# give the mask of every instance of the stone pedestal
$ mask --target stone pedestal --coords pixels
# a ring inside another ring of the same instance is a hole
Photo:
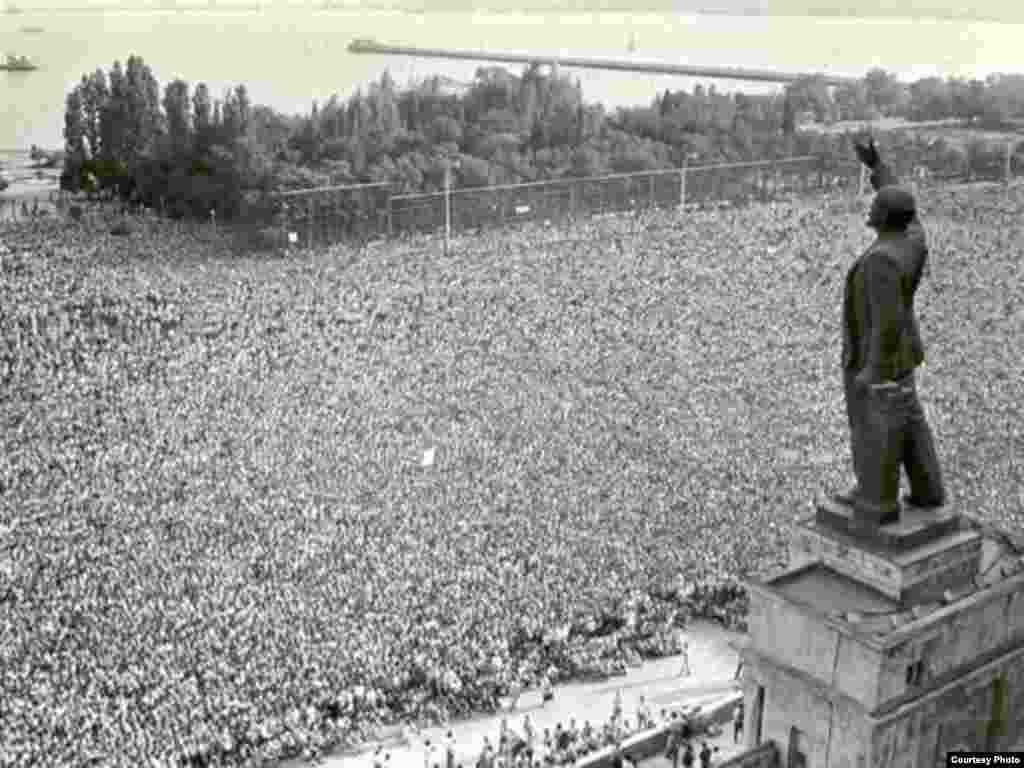
[[[898,522],[880,527],[866,526],[855,518],[850,508],[832,500],[820,499],[814,517],[801,521],[796,527],[791,544],[794,560],[818,561],[858,582],[869,585],[906,607],[919,603],[939,599],[944,591],[969,584],[977,572],[981,554],[981,535],[960,525],[959,516],[953,513],[905,509]]]
[[[881,525],[869,523],[858,519],[851,507],[828,498],[818,499],[815,518],[818,524],[838,531],[869,544],[881,544],[888,547],[904,549],[916,547],[947,534],[959,527],[959,516],[948,510],[924,510],[910,506],[904,507],[897,521]]]

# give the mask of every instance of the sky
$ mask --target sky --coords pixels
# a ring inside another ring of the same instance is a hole
[[[1016,0],[981,0],[961,5],[942,0],[904,0],[896,4],[888,0],[747,0],[363,0],[368,6],[413,5],[429,9],[450,10],[479,6],[511,10],[527,8],[532,10],[555,9],[599,10],[603,6],[629,7],[641,11],[695,10],[708,9],[726,12],[760,12],[783,15],[801,15],[818,13],[869,16],[911,16],[970,17],[1024,24],[1024,4]],[[53,7],[67,8],[117,5],[123,8],[144,8],[157,6],[162,0],[0,0],[0,4],[11,2],[26,11]],[[323,4],[323,0],[213,0],[217,5],[254,4],[280,6],[317,7]],[[163,0],[171,4],[194,5],[206,4],[209,0]],[[335,0],[335,4],[357,8],[361,0]]]

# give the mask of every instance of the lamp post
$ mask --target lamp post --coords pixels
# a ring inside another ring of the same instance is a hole
[[[451,168],[460,169],[460,162],[457,158],[456,160],[447,162],[445,167],[444,188],[445,224],[444,253],[446,257],[449,253],[450,245],[451,223]]]

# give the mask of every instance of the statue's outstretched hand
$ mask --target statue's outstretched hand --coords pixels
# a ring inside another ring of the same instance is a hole
[[[880,157],[873,138],[869,138],[867,145],[855,141],[854,147],[859,160],[863,164],[870,169],[874,169],[880,162]]]

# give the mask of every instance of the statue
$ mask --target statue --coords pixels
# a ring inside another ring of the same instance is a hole
[[[918,219],[913,194],[901,187],[891,169],[882,162],[872,138],[867,145],[855,144],[858,159],[871,171],[871,184],[876,193],[866,224],[878,233],[875,241],[850,269],[846,278],[843,308],[843,378],[856,484],[852,489],[833,498],[851,507],[855,520],[880,526],[900,520],[899,482],[901,466],[906,468],[911,491],[904,502],[920,508],[937,509],[946,502],[933,436],[916,394],[915,369],[924,361],[924,350],[914,310],[914,296],[924,269],[928,252],[924,231]]]

